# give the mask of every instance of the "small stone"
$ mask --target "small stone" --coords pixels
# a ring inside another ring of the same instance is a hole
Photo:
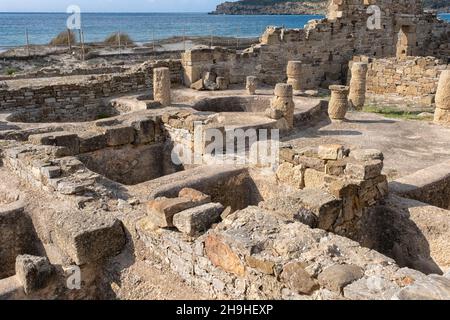
[[[306,272],[302,263],[298,262],[292,262],[285,265],[282,272],[280,276],[280,280],[287,285],[290,289],[303,294],[310,294],[315,290],[319,289],[319,286],[315,280]]]
[[[190,88],[194,90],[200,91],[204,89],[203,79],[201,79],[197,81],[192,84],[191,84]]]
[[[176,213],[173,217],[173,225],[181,232],[186,234],[190,236],[196,236],[201,234],[207,231],[213,224],[219,220],[220,215],[223,210],[223,206],[219,203],[208,203],[203,205],[199,206]]]
[[[356,161],[352,160],[347,163],[345,174],[353,178],[365,180],[371,179],[380,176],[383,168],[383,162],[380,160],[360,161]]]
[[[335,160],[342,159],[344,156],[344,148],[342,145],[334,144],[331,144],[327,145],[320,145],[318,149],[318,157],[324,160]]]
[[[351,150],[350,155],[350,157],[354,158],[354,159],[362,161],[377,160],[384,160],[384,156],[382,152],[376,149],[359,149],[355,150]]]
[[[336,265],[329,267],[319,274],[318,279],[320,285],[330,290],[337,292],[341,292],[344,287],[357,280],[363,277],[364,273],[360,267],[353,265],[349,265]]]
[[[190,188],[184,188],[179,192],[178,196],[182,198],[187,198],[197,202],[207,202],[211,201],[211,197],[197,190]]]
[[[52,266],[49,262],[47,258],[43,257],[34,256],[28,255],[19,255],[16,259],[16,274],[19,280],[23,287],[26,294],[32,293],[40,289],[43,289],[47,285],[54,270]]]

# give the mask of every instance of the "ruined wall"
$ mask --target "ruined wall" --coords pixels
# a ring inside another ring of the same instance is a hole
[[[37,80],[34,80],[35,86],[25,86],[18,88],[8,88],[0,90],[0,110],[17,111],[15,112],[44,109],[48,109],[48,113],[54,114],[48,121],[57,120],[64,121],[65,118],[72,122],[75,119],[82,119],[92,120],[92,118],[99,114],[98,108],[102,105],[103,99],[109,97],[119,94],[141,91],[152,88],[153,76],[153,68],[164,66],[169,67],[171,71],[172,82],[177,83],[181,83],[181,65],[179,60],[163,60],[159,61],[145,63],[138,67],[132,69],[128,72],[124,74],[102,75],[83,82],[69,85],[64,83],[39,87]],[[33,121],[33,111],[26,114],[29,121]],[[34,115],[37,121],[43,116],[37,111]]]
[[[378,94],[386,94],[394,93],[403,96],[418,98],[423,100],[427,98],[429,105],[433,102],[434,96],[436,92],[439,78],[441,71],[450,68],[450,66],[446,64],[441,60],[431,57],[414,57],[374,59],[367,60],[362,57],[355,57],[352,61],[358,61],[365,60],[369,62],[369,66],[367,76],[367,92]]]
[[[241,53],[228,52],[219,59],[211,58],[216,56],[215,49],[210,49],[209,58],[197,59],[196,49],[184,55],[185,81],[187,85],[201,78],[201,63],[206,68],[217,66],[229,69],[231,83],[242,83],[247,75],[257,76],[260,81],[271,84],[285,81],[287,63],[291,60],[299,60],[303,62],[303,74],[301,86],[307,89],[343,82],[347,71],[347,64],[354,55],[366,55],[370,57],[390,57],[398,55],[433,55],[448,58],[448,35],[450,31],[450,24],[438,20],[433,14],[423,14],[420,0],[384,1],[358,0],[333,0],[326,19],[312,20],[302,29],[288,29],[269,27],[262,36],[259,44],[255,45]],[[366,11],[370,4],[377,4],[381,8],[380,29],[369,30],[367,21],[372,16]],[[204,54],[206,49],[202,49]]]

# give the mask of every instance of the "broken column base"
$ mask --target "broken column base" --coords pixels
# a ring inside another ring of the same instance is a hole
[[[435,109],[434,118],[434,122],[440,124],[450,124],[450,110],[449,110],[437,108]]]

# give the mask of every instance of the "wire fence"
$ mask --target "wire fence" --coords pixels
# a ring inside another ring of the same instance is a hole
[[[67,42],[59,41],[61,43],[55,44],[50,44],[34,43],[27,27],[24,31],[23,45],[2,45],[0,42],[0,49],[6,50],[13,49],[19,49],[24,52],[24,56],[34,56],[33,49],[39,48],[44,46],[56,50],[60,49],[63,50],[76,51],[80,56],[82,60],[86,60],[86,54],[87,48],[95,48],[114,49],[119,51],[119,53],[130,48],[143,47],[156,52],[161,45],[171,45],[170,38],[180,38],[177,43],[181,43],[181,50],[185,51],[192,40],[201,39],[204,44],[210,47],[217,45],[231,47],[235,47],[238,51],[242,45],[249,43],[248,39],[253,39],[258,37],[244,36],[243,26],[239,25],[235,30],[228,30],[227,33],[224,27],[219,30],[212,27],[204,31],[202,36],[199,30],[193,31],[184,25],[178,34],[175,34],[167,38],[158,37],[154,30],[150,31],[148,38],[133,38],[131,42],[122,40],[122,35],[127,35],[127,31],[118,30],[112,34],[117,36],[117,40],[112,42],[98,41],[86,41],[86,33],[83,29],[73,30],[66,29]],[[266,29],[267,25],[261,25],[260,30],[261,35]],[[76,37],[74,42],[72,35]]]

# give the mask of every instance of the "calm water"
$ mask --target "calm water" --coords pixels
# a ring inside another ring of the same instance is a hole
[[[152,39],[162,39],[177,35],[205,35],[251,37],[258,37],[268,25],[284,26],[290,28],[302,28],[309,20],[321,18],[322,16],[309,15],[269,16],[228,16],[224,15],[216,16],[203,13],[83,13],[82,18],[82,24],[85,35],[85,41],[101,41],[108,35],[119,30],[127,33],[137,42],[148,42]],[[49,42],[52,37],[65,29],[68,15],[64,13],[0,13],[0,47],[25,45],[25,30],[28,29],[30,43],[35,44],[44,44]],[[450,14],[445,14],[440,16],[446,20],[450,21]]]
[[[84,13],[81,18],[86,41],[103,41],[109,34],[119,31],[128,33],[136,42],[148,42],[152,39],[162,39],[177,35],[205,35],[251,37],[259,36],[267,25],[285,26],[289,28],[302,28],[309,20],[321,18],[323,16],[308,15],[286,16],[216,16],[203,13]],[[0,46],[11,46],[24,45],[25,39],[25,30],[28,29],[30,42],[34,44],[44,44],[49,42],[51,38],[66,28],[66,20],[69,15],[62,13],[0,13]]]

